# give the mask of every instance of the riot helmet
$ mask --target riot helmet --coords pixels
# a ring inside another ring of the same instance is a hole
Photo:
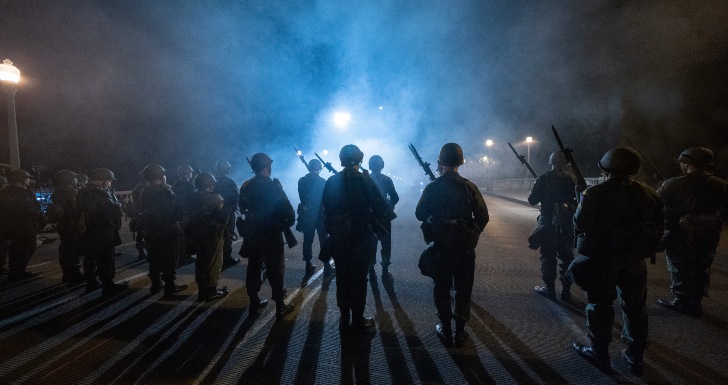
[[[382,157],[378,155],[374,155],[368,160],[369,168],[373,171],[381,171],[384,167],[384,162]]]
[[[226,175],[228,174],[231,167],[230,163],[226,161],[218,161],[216,165],[216,170],[219,175]]]
[[[215,187],[216,181],[215,177],[209,173],[200,173],[194,180],[195,187],[198,189],[211,189]]]
[[[677,160],[682,163],[690,164],[703,169],[709,167],[713,166],[714,155],[711,150],[703,147],[694,147],[685,150],[681,153]]]
[[[116,180],[114,173],[110,170],[106,168],[98,168],[94,170],[93,170],[90,176],[90,180],[95,181],[102,181],[109,180],[113,181]]]
[[[322,166],[321,162],[317,159],[311,159],[308,164],[308,168],[310,172],[318,171],[322,170]]]
[[[151,183],[157,180],[162,180],[166,174],[166,170],[160,165],[156,164],[150,164],[145,167],[143,171],[146,180]]]
[[[178,166],[177,172],[178,176],[181,176],[193,173],[193,170],[191,166],[185,164],[183,165]]]
[[[20,169],[16,170],[12,170],[8,175],[8,179],[9,183],[16,183],[23,182],[27,179],[32,179],[32,178],[31,174],[24,170]]]
[[[78,183],[80,186],[84,186],[88,183],[89,179],[87,175],[83,173],[80,173],[76,175],[76,179]]]
[[[562,152],[563,151],[554,151],[549,157],[549,159],[548,164],[554,166],[558,167],[562,167],[566,164],[566,160]]]
[[[250,164],[252,171],[256,173],[265,168],[271,165],[273,161],[267,154],[263,153],[256,153],[251,157]]]
[[[462,149],[457,143],[446,143],[441,149],[438,158],[438,163],[443,166],[454,167],[461,166],[464,162],[464,157]]]
[[[348,167],[360,164],[362,162],[364,154],[357,146],[352,144],[349,144],[342,147],[339,154],[339,158],[341,162],[342,167]]]
[[[57,187],[72,185],[74,185],[76,180],[76,174],[69,170],[61,170],[54,174],[53,181],[54,186]]]
[[[627,176],[637,174],[641,165],[641,161],[639,153],[634,149],[627,147],[617,147],[606,152],[598,163],[599,167],[606,173],[616,175],[622,175]]]

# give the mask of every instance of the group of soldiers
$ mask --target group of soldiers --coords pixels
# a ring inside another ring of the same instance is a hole
[[[248,161],[254,176],[239,187],[228,176],[230,163],[218,162],[216,176],[202,172],[193,179],[193,169],[185,165],[178,167],[178,180],[171,186],[166,183],[166,169],[152,163],[140,173],[141,182],[133,190],[132,230],[136,232],[140,259],[148,259],[152,294],[162,291],[168,296],[188,287],[174,283],[179,257],[195,255],[195,278],[199,288],[198,300],[207,301],[225,297],[227,289],[217,287],[221,270],[240,261],[231,255],[235,229],[243,239],[239,254],[247,259],[246,286],[251,312],[263,308],[269,302],[259,296],[264,270],[269,282],[278,320],[292,312],[294,306],[286,303],[284,245],[295,246],[286,234],[298,219],[296,229],[304,234],[303,255],[306,275],[315,273],[312,242],[317,234],[324,276],[338,276],[337,294],[341,331],[366,331],[374,325],[374,318],[365,315],[367,280],[376,280],[375,266],[377,245],[381,241],[381,279],[393,280],[388,268],[391,262],[391,223],[399,197],[390,178],[383,174],[384,160],[376,154],[369,159],[370,172],[361,167],[365,155],[355,144],[345,145],[339,153],[342,171],[327,167],[335,174],[326,180],[319,175],[324,165],[316,159],[306,163],[308,173],[297,182],[300,204],[295,212],[278,179],[271,178],[273,161],[266,153],[257,153]],[[709,273],[722,229],[721,211],[728,195],[728,182],[712,175],[713,152],[703,147],[688,148],[677,157],[683,174],[663,182],[657,191],[633,178],[641,167],[640,154],[630,147],[618,147],[606,152],[598,163],[606,180],[588,187],[568,171],[563,151],[556,151],[549,157],[550,170],[537,178],[527,201],[533,205],[540,204],[539,224],[529,237],[529,247],[540,250],[542,285],[535,288],[536,292],[550,299],[571,300],[571,284],[575,283],[587,293],[586,318],[590,345],[573,342],[578,353],[601,368],[608,369],[614,299],[619,298],[624,320],[622,338],[629,346],[621,352],[633,373],[643,372],[648,330],[646,307],[647,269],[645,259],[665,250],[674,298],[657,302],[664,307],[698,318],[703,313],[701,302],[709,285]],[[438,177],[425,187],[415,211],[427,243],[433,242],[433,296],[439,320],[434,332],[446,346],[461,347],[468,337],[465,327],[469,317],[478,239],[489,220],[488,209],[477,186],[457,173],[465,158],[460,145],[447,142],[438,155]],[[79,188],[76,174],[66,170],[56,173],[49,217],[57,226],[60,238],[59,257],[65,283],[86,282],[87,292],[100,288],[105,296],[127,289],[125,283],[114,283],[114,247],[120,244],[122,209],[111,188],[115,174],[104,168],[91,172],[89,185]],[[9,185],[0,190],[0,211],[2,215],[2,240],[10,255],[9,281],[27,279],[25,267],[34,250],[36,231],[46,223],[33,193],[28,188],[30,175],[21,169],[10,172]],[[556,279],[561,285],[557,296]]]
[[[641,164],[640,154],[632,148],[618,147],[606,152],[598,164],[605,177],[604,182],[588,187],[578,185],[575,177],[565,169],[567,163],[561,151],[553,152],[549,158],[550,170],[537,178],[528,199],[531,205],[541,204],[538,225],[529,238],[529,247],[540,250],[541,273],[544,284],[535,288],[536,292],[552,299],[556,298],[556,279],[558,274],[561,284],[558,298],[570,302],[572,282],[578,284],[587,294],[586,312],[589,346],[575,341],[573,345],[580,355],[605,371],[611,367],[608,349],[614,317],[613,303],[618,297],[623,313],[622,339],[629,345],[621,353],[633,374],[640,375],[644,372],[643,354],[647,343],[648,319],[646,310],[647,290],[647,269],[645,259],[653,260],[657,251],[665,251],[668,269],[671,275],[670,289],[675,298],[658,300],[658,305],[698,318],[703,314],[702,301],[709,285],[709,274],[722,229],[721,213],[728,194],[728,182],[711,174],[714,156],[710,149],[699,147],[685,149],[677,159],[683,174],[664,181],[656,191],[647,185],[632,179],[639,171]]]

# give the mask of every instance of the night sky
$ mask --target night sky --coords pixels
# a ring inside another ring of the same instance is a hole
[[[296,145],[308,159],[327,150],[326,160],[338,167],[338,150],[348,142],[361,146],[366,160],[377,152],[385,159],[385,171],[410,181],[424,176],[406,147],[411,141],[432,164],[442,143],[461,143],[468,161],[461,172],[476,179],[482,175],[486,138],[495,141],[490,154],[495,178],[520,178],[526,173],[505,144],[509,141],[526,154],[525,136],[533,136],[530,157],[537,172],[545,171],[548,154],[557,148],[549,128],[555,124],[587,176],[598,176],[596,161],[610,148],[632,142],[668,175],[678,170],[670,160],[689,146],[707,146],[717,153],[717,175],[728,176],[728,2],[531,1],[283,1],[64,1],[4,0],[0,2],[0,60],[8,58],[20,69],[22,78],[15,96],[22,165],[89,172],[96,167],[109,167],[119,175],[119,189],[130,188],[138,171],[147,163],[159,163],[172,170],[184,162],[207,172],[219,159],[229,160],[238,184],[251,175],[244,158],[265,151],[274,159],[273,174],[290,184],[306,172],[293,152]],[[8,163],[6,109],[0,108],[0,163]],[[351,114],[351,123],[345,128],[336,127],[331,118],[339,110]]]

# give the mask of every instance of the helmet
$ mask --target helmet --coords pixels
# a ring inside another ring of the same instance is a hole
[[[607,151],[598,163],[599,167],[606,173],[622,175],[632,175],[637,174],[641,165],[641,161],[639,153],[633,149],[628,147],[618,147]]]
[[[209,173],[201,173],[195,178],[194,182],[196,189],[203,189],[214,188],[216,181],[215,177]]]
[[[156,180],[160,180],[166,175],[166,171],[161,165],[155,164],[150,164],[145,167],[143,171],[145,179],[150,183]]]
[[[448,143],[443,145],[441,149],[438,158],[438,163],[444,166],[455,167],[462,165],[464,162],[464,158],[462,148],[458,144],[454,143]]]
[[[0,176],[0,187],[4,187],[5,186],[9,183],[6,177],[1,175]]]
[[[53,184],[57,187],[71,185],[73,185],[77,175],[73,172],[68,170],[62,170],[54,174],[53,180]]]
[[[9,172],[8,177],[8,181],[11,183],[23,182],[26,179],[32,179],[32,176],[28,172],[24,170],[18,169],[19,170],[14,170]]]
[[[231,167],[230,163],[226,161],[218,161],[216,165],[216,170],[218,174],[223,175],[227,175]]]
[[[263,153],[256,153],[251,157],[250,161],[250,165],[253,172],[256,173],[262,169],[271,165],[273,161],[267,154]]]
[[[548,164],[550,165],[563,167],[566,163],[566,159],[561,151],[555,151],[550,155]]]
[[[316,159],[313,159],[309,161],[308,166],[309,171],[317,171],[322,170],[322,165],[320,161]]]
[[[115,180],[116,180],[114,173],[110,170],[105,168],[98,168],[94,170],[93,170],[90,176],[90,180],[94,181]]]
[[[181,176],[182,175],[193,173],[193,170],[191,166],[184,164],[186,165],[180,165],[177,170],[177,174]]]
[[[690,164],[702,168],[713,166],[713,161],[714,157],[713,152],[709,149],[701,147],[693,147],[683,151],[678,158],[679,162]]]
[[[352,144],[349,144],[342,147],[339,154],[339,158],[343,167],[347,167],[356,165],[361,163],[363,159],[364,154],[357,146]]]
[[[82,173],[80,173],[76,175],[77,182],[80,184],[84,184],[88,182],[89,179],[87,175]]]
[[[368,160],[369,168],[375,171],[379,171],[383,169],[384,167],[384,162],[381,156],[377,155],[374,155]]]

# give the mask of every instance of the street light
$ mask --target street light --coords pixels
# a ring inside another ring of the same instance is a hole
[[[533,138],[530,136],[529,135],[526,139],[527,147],[527,160],[530,165],[530,145],[533,141]]]
[[[486,157],[487,163],[486,162],[487,178],[486,177],[487,182],[486,189],[491,191],[492,187],[492,179],[491,161],[492,163],[491,148],[494,142],[490,139],[486,140],[485,144],[488,150],[488,156]]]
[[[5,59],[0,66],[0,81],[3,91],[6,96],[8,115],[9,147],[11,170],[15,170],[20,169],[19,150],[14,98],[16,90],[15,85],[20,81],[20,73],[19,69],[15,67],[9,59]]]

